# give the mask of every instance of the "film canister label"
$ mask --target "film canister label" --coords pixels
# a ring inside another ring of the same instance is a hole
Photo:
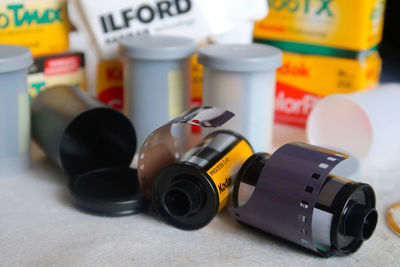
[[[224,156],[207,171],[207,173],[213,181],[217,189],[218,193],[219,201],[219,205],[218,212],[220,212],[224,207],[226,205],[229,193],[229,187],[232,182],[232,176],[241,166],[253,153],[252,149],[245,140],[241,140]]]

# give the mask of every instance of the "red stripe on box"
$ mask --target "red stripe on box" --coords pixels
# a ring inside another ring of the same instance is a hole
[[[321,97],[311,93],[302,90],[293,86],[288,85],[277,81],[275,100],[275,116],[274,121],[277,123],[282,123],[301,127],[305,127],[306,121],[309,114],[316,103]]]
[[[52,58],[48,59],[45,61],[44,68],[44,74],[45,76],[56,75],[60,74],[76,72],[79,68],[81,65],[81,58],[78,56],[62,56],[64,57]]]
[[[100,93],[99,92],[98,99],[112,107],[118,110],[122,111],[123,109],[123,87],[121,86],[114,86],[116,87],[111,87],[106,89]]]

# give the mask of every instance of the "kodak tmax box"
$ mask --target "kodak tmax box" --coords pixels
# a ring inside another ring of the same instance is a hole
[[[20,45],[28,47],[32,52],[32,56],[38,56],[57,53],[65,51],[69,47],[68,38],[68,33],[69,27],[67,11],[67,5],[66,0],[32,0],[28,1],[16,0],[2,0],[0,3],[0,43]]]

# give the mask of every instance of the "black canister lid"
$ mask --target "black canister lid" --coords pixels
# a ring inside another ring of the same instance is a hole
[[[107,216],[123,216],[138,213],[146,210],[147,206],[147,201],[140,189],[137,176],[137,170],[128,168],[117,168],[115,169],[110,168],[106,169],[98,169],[84,174],[70,181],[70,187],[69,187],[73,202],[77,207],[85,211],[96,215]]]
[[[134,129],[128,118],[117,110],[106,107],[91,109],[80,114],[72,120],[66,129],[61,139],[60,154],[61,163],[71,179],[69,187],[74,204],[79,208],[93,214],[105,216],[122,216],[142,212],[145,208],[146,202],[139,186],[137,170],[129,168],[136,149],[136,138]]]

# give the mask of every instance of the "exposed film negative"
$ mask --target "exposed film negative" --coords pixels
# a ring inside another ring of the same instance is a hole
[[[238,221],[285,239],[312,250],[323,256],[352,254],[361,246],[362,242],[371,236],[377,223],[377,213],[375,209],[375,195],[373,190],[369,185],[352,181],[338,176],[333,175],[334,169],[347,159],[348,155],[334,151],[301,143],[291,143],[281,147],[272,155],[257,153],[247,160],[239,172],[235,185],[233,195],[234,206],[232,210],[233,214]]]

